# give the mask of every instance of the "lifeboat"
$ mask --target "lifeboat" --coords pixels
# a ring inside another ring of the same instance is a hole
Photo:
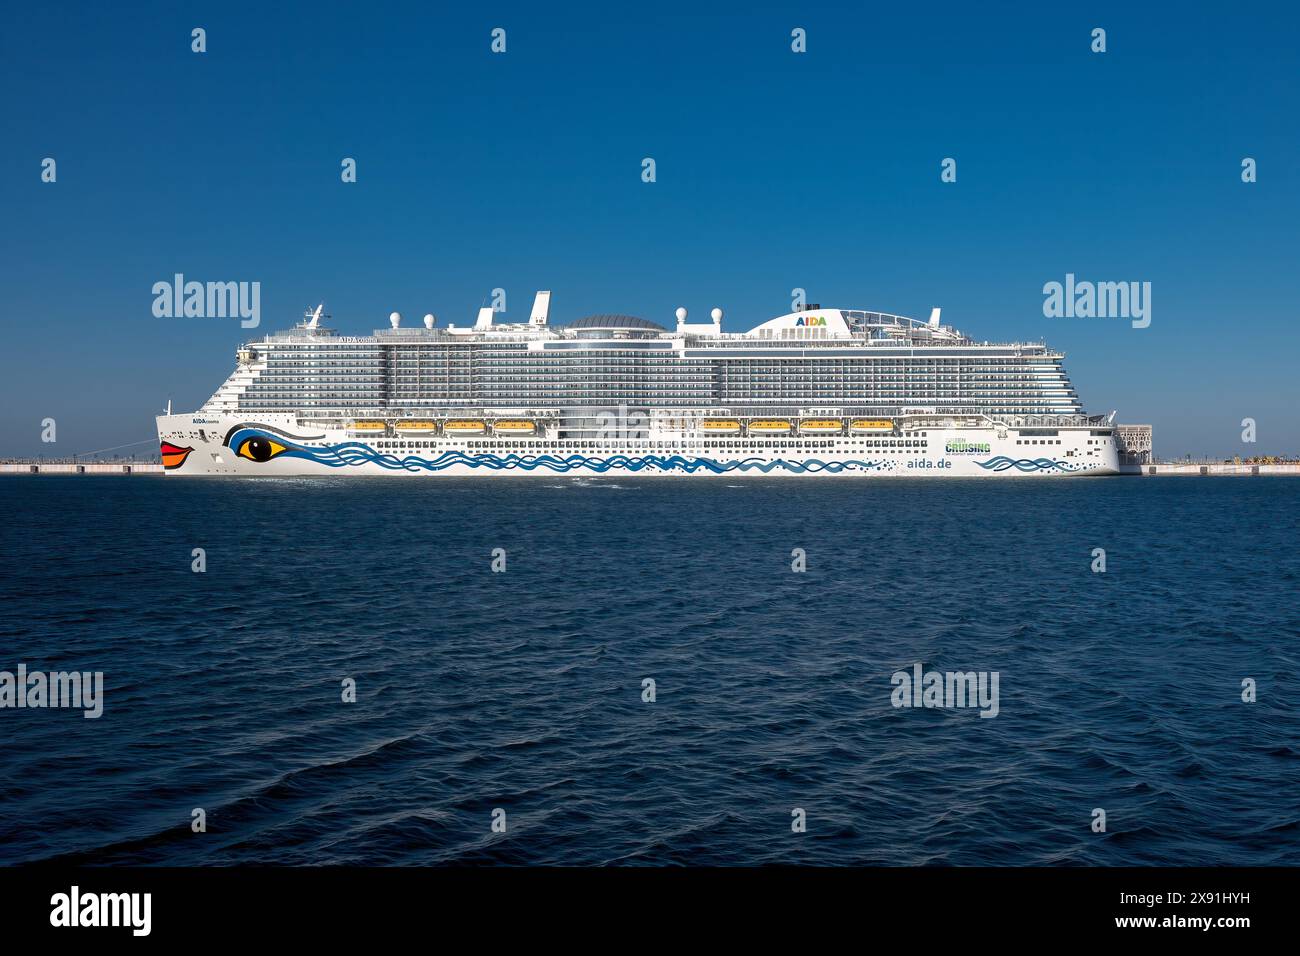
[[[788,435],[792,428],[791,423],[785,420],[750,420],[747,431],[751,435]]]
[[[843,423],[837,419],[803,419],[799,425],[799,434],[804,435],[821,435],[840,434],[843,429]]]
[[[850,427],[851,433],[856,435],[873,434],[892,433],[894,428],[893,420],[856,419],[851,422]]]
[[[349,432],[356,435],[380,435],[384,434],[386,430],[386,424],[382,421],[354,421],[348,427]]]
[[[397,433],[401,435],[422,436],[430,435],[435,433],[437,429],[436,423],[431,421],[423,421],[410,420],[397,422],[396,429]]]
[[[448,436],[470,436],[483,435],[486,431],[486,424],[480,420],[447,420],[443,426],[443,433]]]
[[[534,422],[529,420],[497,420],[493,425],[493,433],[500,436],[526,436],[533,435],[536,431],[536,426]]]
[[[739,435],[741,428],[739,420],[721,419],[706,419],[701,423],[700,430],[703,434],[714,435]]]

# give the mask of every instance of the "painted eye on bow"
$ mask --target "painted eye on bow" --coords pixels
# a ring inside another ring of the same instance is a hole
[[[246,459],[257,462],[265,462],[287,450],[286,446],[266,437],[255,436],[245,439],[237,449],[236,454]]]

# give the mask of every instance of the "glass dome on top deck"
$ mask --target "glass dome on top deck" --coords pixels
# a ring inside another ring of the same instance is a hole
[[[622,314],[597,314],[578,319],[563,326],[564,330],[572,333],[581,338],[654,338],[669,330],[665,327],[646,319]]]

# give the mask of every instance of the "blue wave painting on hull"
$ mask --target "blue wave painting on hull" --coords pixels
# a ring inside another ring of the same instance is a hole
[[[440,471],[455,465],[498,471],[532,471],[543,469],[556,473],[584,470],[599,474],[610,472],[679,471],[691,474],[702,471],[718,474],[755,471],[770,473],[778,468],[794,474],[813,473],[837,474],[854,471],[887,470],[891,464],[885,460],[871,461],[853,460],[841,461],[766,459],[758,457],[721,461],[705,457],[676,455],[662,456],[656,455],[634,456],[619,454],[603,457],[579,455],[558,456],[549,454],[531,455],[481,453],[473,455],[453,450],[446,451],[431,460],[417,455],[398,456],[381,452],[360,441],[317,447],[292,444],[279,435],[245,427],[231,434],[226,444],[237,452],[251,439],[263,439],[274,442],[279,449],[266,458],[291,457],[310,461],[333,468],[374,464],[391,471]]]
[[[1065,472],[1071,472],[1079,470],[1079,466],[1046,458],[1032,459],[1013,459],[1004,455],[1000,455],[983,462],[975,462],[982,468],[996,472],[1001,472],[1014,468],[1020,472],[1050,471],[1057,470]]]

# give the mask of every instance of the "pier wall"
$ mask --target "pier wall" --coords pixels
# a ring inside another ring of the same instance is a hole
[[[133,475],[137,474],[154,475],[162,475],[164,470],[160,462],[61,462],[19,461],[21,462],[0,462],[0,475],[9,474],[73,475],[82,474],[105,475]]]
[[[1156,476],[1300,476],[1300,463],[1294,462],[1267,464],[1195,463],[1162,463],[1156,462],[1139,465],[1121,465],[1121,474],[1147,477]]]

